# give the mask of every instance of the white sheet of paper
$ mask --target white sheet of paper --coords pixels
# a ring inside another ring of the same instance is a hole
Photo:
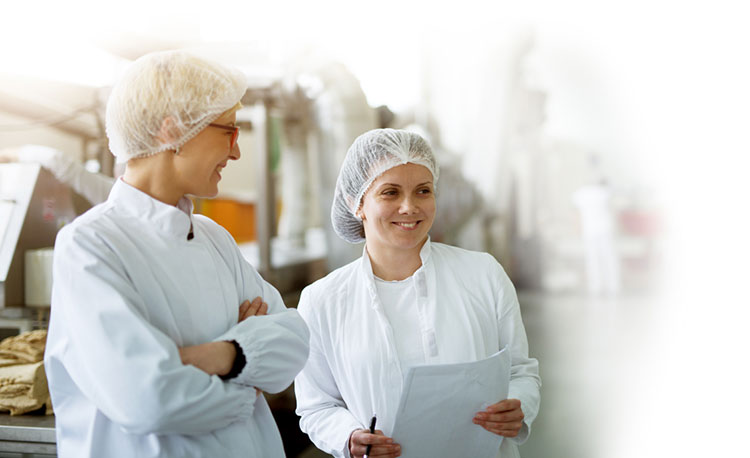
[[[507,398],[510,378],[510,355],[507,347],[487,358],[476,362],[417,366],[410,368],[407,373],[393,429],[392,439],[401,446],[402,458],[453,458],[457,457],[496,458],[502,438],[473,423],[474,415],[490,405]]]

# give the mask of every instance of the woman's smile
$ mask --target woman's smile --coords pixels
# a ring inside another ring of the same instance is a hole
[[[421,165],[410,163],[390,168],[374,181],[370,189],[365,195],[359,215],[362,220],[369,250],[381,248],[418,251],[426,239],[435,216],[435,202],[433,190],[433,176],[429,169]]]
[[[224,167],[225,168],[227,164],[225,161],[224,163],[220,164],[216,167],[215,172],[218,176],[220,180],[222,178],[221,173]]]
[[[417,225],[422,222],[420,221],[416,221],[412,222],[395,222],[391,223],[402,229],[408,231],[416,229]]]

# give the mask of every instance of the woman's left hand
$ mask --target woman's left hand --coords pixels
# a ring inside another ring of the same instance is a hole
[[[263,302],[261,297],[257,297],[251,302],[248,300],[245,301],[240,305],[238,322],[241,322],[248,318],[252,316],[262,316],[267,314],[268,310],[268,303]]]
[[[524,416],[521,406],[521,401],[517,399],[506,399],[490,406],[484,411],[477,413],[473,419],[473,423],[480,425],[485,429],[495,434],[506,437],[516,437],[522,428]]]

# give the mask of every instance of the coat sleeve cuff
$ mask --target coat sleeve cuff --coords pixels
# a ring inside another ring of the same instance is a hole
[[[530,426],[524,419],[521,429],[516,437],[510,439],[518,445],[521,445],[526,442],[530,434]]]
[[[524,389],[524,387],[517,384],[512,384],[508,398],[519,399],[521,402],[521,407],[524,414],[524,418],[523,423],[518,435],[513,438],[509,438],[516,444],[521,445],[527,441],[531,432],[531,426],[537,415],[538,411],[538,397],[528,396]]]
[[[346,437],[346,439],[344,442],[343,446],[340,450],[340,455],[337,455],[346,458],[352,458],[350,453],[349,444],[353,432],[361,428],[353,428]]]
[[[294,309],[283,312],[259,317],[250,317],[232,328],[215,340],[236,341],[241,349],[246,361],[243,369],[229,382],[258,388],[269,393],[278,393],[288,387],[305,364],[309,350],[309,332],[304,322]]]
[[[218,340],[228,341],[234,345],[237,353],[231,371],[224,376],[219,377],[223,380],[245,386],[254,386],[251,381],[253,377],[253,371],[250,364],[254,357],[258,357],[253,353],[253,348],[249,342],[243,340],[241,336],[228,332]]]
[[[221,379],[226,381],[234,378],[238,376],[244,369],[246,365],[246,360],[243,349],[235,339],[229,342],[232,343],[235,349],[235,356],[233,364],[230,370],[227,374],[220,376]]]

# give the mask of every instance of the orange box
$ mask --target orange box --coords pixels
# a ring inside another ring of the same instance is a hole
[[[215,198],[213,199],[195,199],[195,203],[196,213],[202,214],[210,218],[225,228],[234,238],[237,243],[241,243],[253,241],[257,240],[256,227],[255,204],[251,203],[240,202],[231,199]]]

